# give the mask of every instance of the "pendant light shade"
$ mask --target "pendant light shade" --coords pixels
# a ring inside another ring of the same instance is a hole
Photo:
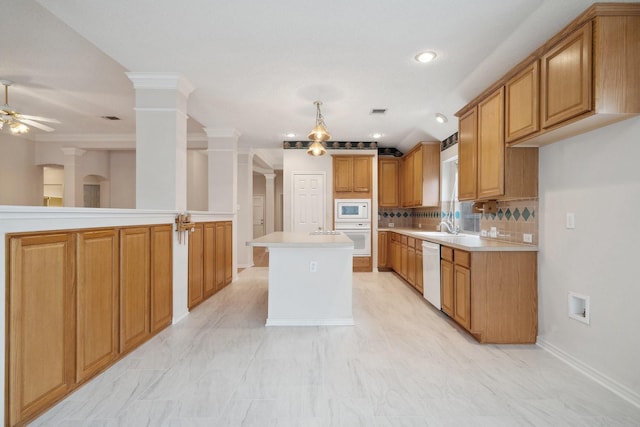
[[[326,128],[322,114],[320,110],[320,105],[323,104],[319,101],[315,101],[316,109],[316,123],[314,129],[309,133],[308,138],[309,140],[313,141],[309,146],[307,153],[314,156],[320,156],[326,154],[326,149],[322,143],[331,139],[331,137]]]

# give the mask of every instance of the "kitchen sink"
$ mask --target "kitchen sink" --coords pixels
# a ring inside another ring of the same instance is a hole
[[[417,231],[412,233],[417,234],[426,237],[465,237],[470,236],[472,235],[460,233],[456,235],[457,234],[452,234],[447,232],[431,231],[419,232]]]

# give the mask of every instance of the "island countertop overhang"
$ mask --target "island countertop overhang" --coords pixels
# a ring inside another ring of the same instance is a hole
[[[294,248],[298,247],[303,248],[307,247],[326,248],[353,248],[354,244],[352,240],[343,234],[315,234],[299,232],[273,232],[247,242],[246,246],[276,248]]]

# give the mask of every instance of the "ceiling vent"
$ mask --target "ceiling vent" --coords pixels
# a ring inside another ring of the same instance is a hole
[[[377,115],[381,115],[386,113],[387,109],[381,108],[375,108],[371,110],[370,114]]]
[[[101,116],[101,118],[112,121],[116,121],[121,120],[119,117],[115,116]]]

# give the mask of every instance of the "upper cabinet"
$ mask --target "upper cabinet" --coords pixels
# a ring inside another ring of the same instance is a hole
[[[501,88],[504,90],[504,139],[508,146],[537,147],[576,135],[618,121],[640,114],[640,57],[637,53],[640,42],[640,3],[595,3],[561,31],[530,55],[456,114],[461,119]]]
[[[333,157],[333,170],[334,198],[371,198],[372,194],[372,168],[371,163],[372,156],[359,156],[337,155]]]
[[[504,89],[500,87],[459,118],[458,193],[459,200],[489,200],[537,197],[538,148],[513,148],[505,146],[504,135]]]
[[[402,207],[438,206],[440,195],[440,142],[421,142],[414,147],[402,158],[401,167]]]
[[[592,40],[592,26],[590,22],[577,30],[542,57],[542,89],[541,98],[543,127],[547,128],[589,111],[592,109],[591,89],[592,79],[592,52],[591,48]]]
[[[378,163],[378,205],[381,207],[400,207],[400,187],[399,183],[400,177],[399,173],[400,169],[400,160],[397,158],[379,158]]]

